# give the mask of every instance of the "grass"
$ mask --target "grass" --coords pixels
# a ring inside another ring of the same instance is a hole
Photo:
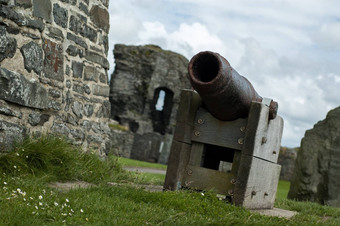
[[[240,207],[234,206],[219,200],[214,193],[208,192],[203,193],[190,191],[170,192],[156,192],[152,193],[127,185],[131,183],[139,183],[154,180],[152,175],[147,176],[140,174],[129,173],[122,170],[121,159],[111,157],[103,161],[93,154],[80,152],[78,148],[66,144],[60,139],[47,137],[39,139],[31,139],[17,145],[11,153],[0,156],[0,225],[139,225],[322,225],[340,225],[340,209],[320,205],[313,203],[292,201],[285,198],[290,184],[284,181],[280,181],[275,206],[281,208],[297,211],[300,213],[289,220],[280,218],[263,216]],[[83,180],[98,185],[92,188],[61,191],[47,185],[53,181],[67,181],[70,180]],[[127,184],[123,186],[107,186],[108,181]],[[56,151],[59,145],[68,152],[62,150]]]
[[[162,164],[155,163],[151,163],[137,160],[125,158],[123,158],[122,157],[118,159],[118,162],[124,166],[129,166],[142,167],[149,168],[162,169],[166,170],[167,166]]]

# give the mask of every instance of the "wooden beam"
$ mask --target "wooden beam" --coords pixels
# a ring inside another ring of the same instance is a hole
[[[235,176],[231,174],[209,169],[196,166],[188,165],[185,172],[183,186],[189,188],[208,191],[212,190],[219,194],[228,195],[228,192],[233,190],[234,186],[231,181]]]
[[[215,145],[223,147],[226,147],[238,150],[242,149],[243,142],[245,134],[245,130],[247,123],[247,119],[240,118],[236,120],[232,121],[222,121],[217,119],[204,109],[200,108],[197,113],[195,119],[191,137],[192,141]]]

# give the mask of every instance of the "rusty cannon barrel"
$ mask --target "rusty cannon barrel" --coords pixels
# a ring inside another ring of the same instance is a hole
[[[239,118],[247,117],[250,109],[251,102],[256,101],[261,102],[263,98],[257,93],[250,82],[244,77],[238,74],[238,72],[234,70],[226,59],[217,53],[206,51],[197,54],[190,60],[188,68],[190,82],[193,88],[199,93],[206,108],[215,118],[225,121],[230,121]],[[269,119],[274,119],[276,116],[278,107],[278,103],[272,100],[269,104]]]

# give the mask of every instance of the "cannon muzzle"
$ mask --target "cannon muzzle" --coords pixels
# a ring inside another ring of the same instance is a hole
[[[193,88],[199,93],[206,108],[216,118],[224,121],[228,121],[247,117],[250,109],[251,102],[256,101],[261,102],[263,98],[257,93],[250,82],[244,77],[238,74],[238,72],[234,70],[226,59],[217,53],[207,51],[196,54],[190,61],[188,68],[190,82]],[[272,100],[269,105],[269,119],[274,119],[276,116],[278,107],[278,103]]]

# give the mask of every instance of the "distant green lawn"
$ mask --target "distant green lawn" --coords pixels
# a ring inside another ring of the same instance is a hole
[[[121,166],[127,166],[144,167],[149,168],[162,169],[166,170],[167,169],[167,165],[160,164],[156,163],[151,163],[137,160],[126,158],[122,158],[121,156],[118,160],[119,163],[123,165]]]

